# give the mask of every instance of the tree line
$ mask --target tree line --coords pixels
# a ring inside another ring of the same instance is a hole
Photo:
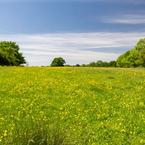
[[[78,66],[89,67],[145,67],[145,37],[144,39],[140,39],[134,48],[131,49],[126,52],[118,57],[117,60],[112,61],[108,62],[100,60],[95,62],[92,62],[88,64],[81,64],[83,65],[77,64],[73,66],[80,67]],[[22,53],[19,52],[20,49],[16,42],[8,41],[1,41],[0,44],[0,65],[5,66],[18,66],[26,64],[26,61]],[[55,57],[51,63],[52,68],[53,67],[62,66],[71,66],[69,65],[65,65],[66,63],[66,61],[61,57],[57,57],[56,59]]]

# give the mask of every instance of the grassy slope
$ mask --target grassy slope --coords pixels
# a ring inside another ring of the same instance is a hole
[[[65,137],[65,141],[77,145],[98,145],[111,144],[115,145],[130,144],[134,145],[145,144],[145,70],[102,68],[45,68],[47,67],[40,68],[36,67],[30,68],[0,67],[0,144],[4,145],[11,144],[19,145],[23,144],[27,145],[30,140],[35,140],[34,137],[35,132],[40,135],[38,138],[42,138],[44,131],[40,128],[44,128],[53,134],[58,133],[57,138],[60,136]]]

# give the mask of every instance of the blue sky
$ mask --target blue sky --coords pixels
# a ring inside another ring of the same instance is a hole
[[[83,63],[87,63],[91,61],[102,60],[108,61],[116,59],[120,54],[133,47],[138,40],[139,39],[145,37],[145,0],[76,0],[10,0],[0,0],[0,40],[9,40],[16,41],[20,45],[21,49],[29,64],[30,65],[48,65],[54,57],[60,56],[64,57],[69,64]]]

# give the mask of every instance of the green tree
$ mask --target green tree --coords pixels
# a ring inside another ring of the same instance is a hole
[[[0,44],[0,65],[14,66],[18,66],[22,64],[26,63],[26,62],[22,54],[22,53],[19,52],[19,48],[20,49],[18,45],[14,42],[8,41],[1,41]]]
[[[134,48],[126,52],[120,56],[118,57],[117,62],[117,66],[122,67],[137,67],[141,66],[145,67],[145,38],[143,39],[141,39]]]
[[[64,59],[61,57],[56,57],[58,58],[54,58],[51,64],[52,67],[63,66],[64,66],[65,62],[66,63]]]
[[[91,67],[96,67],[96,62],[92,62],[87,65]]]
[[[87,66],[92,67],[116,67],[116,61],[112,61],[108,62],[100,60],[96,61],[98,62],[92,62],[87,65]]]
[[[108,66],[112,67],[116,67],[116,61],[110,61],[108,64]]]

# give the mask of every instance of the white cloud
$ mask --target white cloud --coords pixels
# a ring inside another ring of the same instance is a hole
[[[48,65],[54,57],[61,56],[65,58],[68,64],[84,63],[88,63],[92,61],[99,60],[103,60],[107,61],[116,59],[117,58],[119,54],[113,52],[109,53],[105,52],[104,49],[116,48],[117,49],[123,48],[127,48],[129,49],[133,47],[138,39],[145,37],[145,32],[140,33],[138,32],[131,33],[127,32],[118,33],[102,32],[98,32],[94,33],[64,33],[42,34],[20,34],[0,35],[0,39],[1,41],[6,40],[11,41],[15,41],[20,45],[21,49],[30,65]],[[96,48],[100,48],[99,49],[103,48],[102,52],[97,52]]]
[[[117,16],[113,18],[103,18],[102,22],[108,23],[123,24],[133,24],[131,25],[138,24],[145,24],[145,15],[143,14],[139,14],[141,15],[129,15]]]

